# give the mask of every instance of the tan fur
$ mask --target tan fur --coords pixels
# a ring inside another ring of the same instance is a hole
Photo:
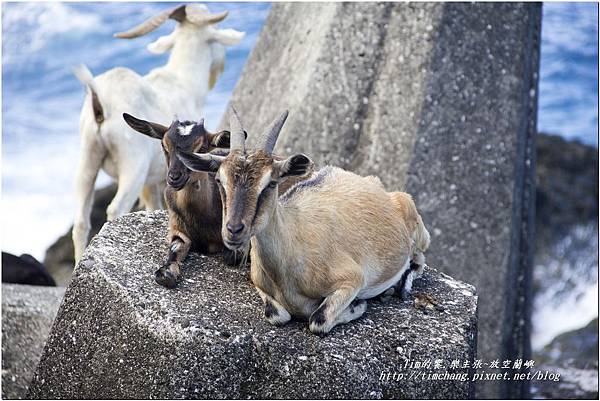
[[[419,264],[424,264],[424,257],[422,254],[428,249],[430,242],[430,236],[424,225],[421,217],[418,213],[413,200],[410,194],[402,192],[394,192],[390,194],[391,200],[403,217],[406,222],[408,230],[412,235],[411,237],[413,242],[412,246],[413,252],[411,259],[415,260]]]
[[[422,240],[426,232],[410,195],[402,193],[387,193],[377,177],[362,177],[334,167],[320,184],[300,190],[283,203],[271,192],[257,211],[256,200],[263,188],[257,188],[259,178],[268,172],[277,177],[277,165],[272,165],[262,155],[253,153],[243,159],[228,158],[221,166],[220,174],[227,176],[227,196],[237,197],[236,191],[245,185],[248,194],[244,202],[236,204],[237,210],[227,210],[224,222],[232,215],[242,212],[244,221],[252,224],[251,278],[260,293],[295,316],[307,318],[313,314],[325,296],[327,303],[324,314],[327,322],[324,327],[317,327],[311,321],[311,331],[328,332],[333,326],[357,318],[355,309],[365,310],[366,304],[362,303],[352,307],[351,302],[393,278],[405,267],[413,254],[417,237],[420,252],[427,248],[429,242]],[[228,203],[229,209],[234,206]]]
[[[283,290],[294,297],[296,292],[309,298],[318,299],[330,293],[343,282],[352,286],[373,285],[390,278],[409,256],[410,244],[409,231],[402,215],[390,201],[379,180],[371,177],[363,178],[336,168],[331,178],[327,177],[320,191],[307,191],[288,205],[278,207],[271,225],[252,242],[257,251],[252,253],[253,258],[260,248],[256,244],[268,234],[282,238],[294,239],[284,246],[280,246],[276,256],[283,267],[298,264],[298,260],[306,260],[292,283],[285,279],[286,274],[280,274],[279,287],[294,287]],[[263,265],[263,259],[258,254],[256,268],[279,271],[281,266]],[[300,310],[293,300],[278,300],[295,311]],[[363,268],[370,265],[370,282],[362,282],[367,279]]]

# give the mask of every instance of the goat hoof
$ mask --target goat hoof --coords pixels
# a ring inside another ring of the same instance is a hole
[[[332,328],[326,328],[325,326],[321,326],[313,324],[309,324],[309,328],[310,332],[320,337],[324,337],[328,335],[331,329]]]
[[[291,316],[287,310],[278,308],[271,303],[272,302],[267,301],[265,305],[265,309],[264,314],[267,321],[272,325],[279,327],[284,325],[291,320]]]
[[[326,305],[322,304],[318,309],[313,312],[309,318],[309,330],[314,334],[321,335],[319,336],[325,335],[332,329],[328,323],[327,325],[327,320],[325,316],[325,311]]]
[[[364,299],[354,299],[349,306],[350,308],[351,313],[355,314],[356,313],[361,314],[365,312],[367,307],[367,301]]]
[[[155,281],[159,284],[163,286],[168,288],[172,288],[176,287],[177,282],[177,278],[175,276],[170,270],[161,268],[155,272]]]

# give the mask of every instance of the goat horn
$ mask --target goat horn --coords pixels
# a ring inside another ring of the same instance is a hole
[[[178,150],[175,154],[182,163],[188,168],[194,171],[215,172],[218,170],[221,164],[226,157],[226,156],[208,153],[189,153]]]
[[[276,119],[273,122],[270,127],[259,139],[256,146],[256,149],[261,149],[265,150],[269,154],[271,154],[274,148],[279,135],[284,124],[288,116],[289,112],[286,110]]]
[[[186,6],[182,5],[175,8],[168,9],[136,26],[127,31],[114,34],[116,38],[130,39],[145,35],[146,34],[153,31],[159,27],[170,18],[174,19],[180,22],[185,18]]]
[[[228,15],[228,11],[224,11],[220,13],[212,14],[206,11],[190,6],[186,6],[185,11],[186,19],[191,22],[198,25],[212,24],[220,22],[225,19]]]
[[[230,151],[239,150],[243,153],[245,152],[245,136],[243,128],[237,112],[233,106],[230,106],[230,117],[229,121],[230,129]]]

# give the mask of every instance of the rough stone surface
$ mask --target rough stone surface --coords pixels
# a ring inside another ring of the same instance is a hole
[[[334,164],[364,175],[377,174],[390,191],[405,188],[413,195],[433,238],[427,260],[452,276],[475,285],[481,293],[479,351],[483,360],[529,358],[530,297],[534,200],[535,137],[541,4],[505,3],[334,3],[323,4],[279,3],[274,5],[232,97],[252,141],[284,108],[291,110],[276,150],[283,153],[305,152],[319,165]],[[528,397],[528,382],[486,382],[477,388],[481,397]]]
[[[24,399],[28,388],[41,355],[48,335],[65,291],[65,288],[59,288],[11,284],[2,284],[2,399]]]
[[[33,398],[383,398],[466,398],[473,393],[470,381],[426,381],[409,375],[425,374],[426,370],[405,368],[404,363],[440,359],[447,369],[452,360],[471,360],[475,357],[477,296],[474,287],[455,280],[433,269],[427,269],[422,278],[415,281],[415,292],[429,294],[438,300],[440,308],[420,309],[412,303],[394,299],[387,304],[372,300],[364,317],[352,323],[338,327],[328,336],[322,338],[309,332],[305,322],[294,322],[278,329],[264,321],[262,303],[249,281],[249,268],[227,268],[215,258],[191,254],[182,268],[182,282],[174,291],[158,286],[153,279],[153,272],[163,261],[166,252],[167,214],[159,211],[132,213],[105,225],[89,246],[76,269],[43,354],[29,394]],[[401,380],[380,380],[381,374],[387,372],[407,375]],[[457,369],[457,373],[470,374],[467,370]],[[437,374],[452,370],[438,368]]]

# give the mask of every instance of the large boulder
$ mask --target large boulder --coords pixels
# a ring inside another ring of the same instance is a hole
[[[30,285],[49,286],[55,286],[56,284],[54,280],[46,270],[45,266],[32,256],[28,254],[24,254],[17,256],[7,252],[2,252],[2,282],[5,283]]]
[[[12,284],[2,284],[2,399],[24,399],[38,363],[53,322],[65,291],[65,288],[59,288]]]
[[[319,165],[334,164],[364,175],[376,174],[390,191],[406,188],[413,195],[433,238],[427,260],[455,278],[475,284],[481,295],[480,311],[479,352],[484,359],[530,359],[529,324],[534,197],[535,139],[541,3],[276,3],[273,8],[230,100],[238,110],[251,143],[284,108],[291,111],[275,151],[283,153],[305,152]],[[481,397],[528,397],[528,382],[488,381],[477,387]]]
[[[465,398],[473,395],[473,385],[463,364],[476,358],[477,317],[477,298],[474,287],[429,268],[415,283],[416,301],[405,302],[395,299],[387,303],[371,301],[366,315],[357,321],[337,327],[326,338],[309,333],[306,322],[296,322],[277,328],[264,321],[262,303],[249,281],[249,269],[225,267],[218,259],[191,253],[184,264],[181,283],[173,291],[157,285],[153,278],[153,271],[163,263],[166,254],[167,214],[161,211],[132,213],[105,225],[91,243],[74,273],[31,386],[29,396],[35,398],[383,398]],[[465,380],[426,380],[419,375],[447,372]],[[415,367],[415,363],[430,363],[430,369]],[[460,361],[460,368],[451,368],[452,361]]]
[[[65,286],[69,284],[75,264],[74,257],[74,247],[72,239],[72,225],[67,232],[56,240],[47,250],[45,256],[44,263],[50,273],[54,278],[58,285]],[[101,227],[106,221],[106,210],[116,193],[117,188],[117,184],[112,184],[103,188],[95,190],[94,195],[94,200],[90,216],[91,229],[90,230],[90,238],[97,234]]]

